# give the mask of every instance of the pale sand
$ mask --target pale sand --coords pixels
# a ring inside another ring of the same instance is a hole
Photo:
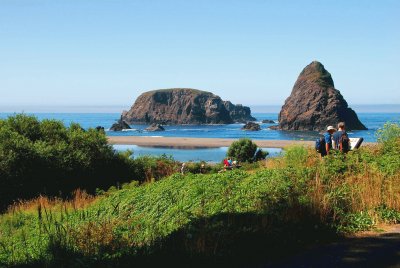
[[[109,136],[107,141],[111,144],[129,145],[148,146],[164,146],[189,148],[204,147],[208,148],[223,147],[229,147],[232,143],[238,139],[207,138],[195,138],[173,137],[162,137],[140,136]],[[314,146],[315,142],[314,141],[284,140],[253,140],[259,147],[266,148],[284,148],[291,145],[297,145]]]

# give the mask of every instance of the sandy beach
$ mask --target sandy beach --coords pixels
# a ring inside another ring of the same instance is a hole
[[[123,144],[127,145],[150,146],[166,146],[188,148],[206,148],[225,147],[229,147],[236,139],[207,138],[194,138],[176,137],[172,137],[130,136],[112,136],[107,138],[110,144]],[[283,148],[292,145],[300,145],[313,146],[315,141],[306,141],[284,140],[253,140],[259,147],[266,148]]]

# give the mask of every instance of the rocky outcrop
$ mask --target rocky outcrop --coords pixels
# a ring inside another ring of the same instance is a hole
[[[251,116],[251,111],[249,107],[243,106],[240,104],[235,105],[233,104],[229,101],[225,101],[223,102],[225,107],[228,111],[231,117],[234,122],[245,123],[249,121],[253,121],[257,120],[255,118]]]
[[[165,131],[165,129],[162,125],[154,123],[152,124],[144,130],[151,132],[161,131]]]
[[[100,131],[104,132],[104,130],[105,130],[103,126],[98,126],[95,128],[97,131]]]
[[[207,92],[194,89],[182,88],[156,90],[143,93],[137,99],[129,111],[124,111],[122,115],[123,119],[130,123],[143,124],[157,123],[162,124],[229,124],[244,118],[252,118],[250,114],[250,108],[243,106],[238,106],[225,102],[219,97],[210,92]]]
[[[259,124],[253,122],[249,122],[245,124],[242,128],[242,130],[254,131],[258,131],[262,129],[261,128]]]
[[[275,121],[267,119],[261,121],[262,123],[273,124],[275,123]]]
[[[124,129],[131,129],[131,128],[128,123],[125,122],[122,117],[121,117],[118,121],[111,126],[110,130],[113,131],[122,131]]]
[[[336,126],[338,122],[344,121],[348,130],[362,130],[366,128],[360,121],[355,113],[348,105],[339,90],[335,89],[333,80],[330,73],[324,67],[320,62],[314,61],[305,67],[299,76],[292,90],[291,94],[286,100],[279,114],[279,124],[278,129],[287,130],[309,130],[320,131],[325,129],[329,125]]]

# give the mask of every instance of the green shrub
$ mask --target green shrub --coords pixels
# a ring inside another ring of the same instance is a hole
[[[400,222],[400,211],[397,211],[384,205],[382,205],[378,207],[377,206],[376,211],[381,219],[385,222],[388,223],[395,223],[395,224]]]
[[[397,123],[389,123],[391,122],[385,124],[383,128],[377,131],[377,137],[378,141],[381,145],[382,157],[378,158],[377,164],[381,170],[385,173],[390,174],[394,174],[400,170],[400,125]]]
[[[131,168],[133,172],[133,178],[141,182],[146,181],[158,180],[164,177],[171,175],[179,170],[178,163],[171,157],[164,155],[160,156],[141,156],[131,160],[130,162]]]
[[[345,233],[351,233],[368,230],[374,225],[374,222],[372,218],[368,213],[361,211],[360,212],[345,214],[340,220],[340,222],[337,227],[338,231]]]
[[[384,124],[383,128],[378,129],[376,133],[377,138],[378,142],[385,143],[389,143],[394,141],[399,138],[400,138],[400,125],[397,123],[392,122],[388,122]]]
[[[252,162],[255,160],[266,159],[264,158],[268,155],[267,154],[266,152],[262,152],[260,148],[259,152],[256,157],[257,145],[249,139],[245,138],[242,138],[237,141],[233,142],[228,149],[227,156],[235,159],[240,162]]]
[[[204,161],[200,161],[202,162],[186,162],[185,171],[189,173],[196,174],[205,174],[216,173],[224,168],[223,167],[221,164],[208,163]]]
[[[286,148],[284,152],[284,159],[286,163],[287,166],[292,167],[301,167],[305,166],[306,163],[308,158],[308,149],[303,146],[291,146],[287,148]]]
[[[39,121],[36,117],[23,114],[18,114],[0,121],[0,210],[14,200],[21,198],[30,198],[42,193],[50,195],[68,194],[76,188],[83,188],[93,192],[97,188],[105,189],[118,182],[129,181],[134,179],[129,159],[116,153],[108,143],[104,133],[94,129],[84,130],[77,124],[73,124],[69,127],[65,127],[59,120],[47,120]]]
[[[268,155],[269,154],[268,151],[263,151],[261,148],[257,150],[255,156],[254,155],[255,161],[264,160]]]

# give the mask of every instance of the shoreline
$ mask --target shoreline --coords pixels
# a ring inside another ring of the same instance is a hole
[[[229,147],[233,142],[239,140],[237,139],[211,138],[196,138],[174,137],[163,137],[141,136],[107,136],[108,143],[114,145],[132,145],[152,147],[170,147],[191,148],[195,149],[202,148],[208,148]],[[261,148],[284,148],[291,145],[297,145],[314,146],[314,141],[286,140],[251,140],[254,142]]]
[[[211,138],[190,138],[182,137],[138,136],[107,136],[108,143],[112,145],[134,145],[146,147],[166,147],[190,149],[212,148],[229,147],[233,142],[239,140],[237,139]],[[316,141],[294,140],[257,140],[253,139],[252,141],[257,144],[261,148],[284,148],[293,145],[314,146]],[[366,146],[376,144],[376,142],[365,142],[360,146]]]

